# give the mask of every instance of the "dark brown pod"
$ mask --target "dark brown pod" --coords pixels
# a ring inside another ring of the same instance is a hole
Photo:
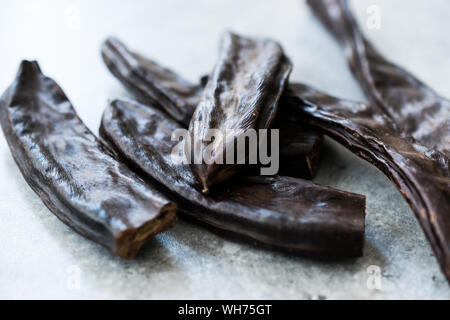
[[[108,106],[103,116],[100,131],[101,136],[121,156],[123,161],[149,179],[157,181],[171,193],[180,205],[180,210],[185,216],[204,223],[219,231],[224,231],[256,243],[289,251],[305,253],[316,255],[349,257],[362,255],[364,237],[365,197],[323,186],[299,179],[275,176],[271,177],[235,177],[230,181],[217,186],[211,194],[205,195],[199,191],[200,182],[192,172],[189,165],[176,162],[171,153],[176,150],[175,155],[184,156],[183,142],[172,141],[171,136],[175,130],[182,129],[179,124],[157,109],[134,102],[115,100]]]
[[[137,176],[124,165],[117,161],[112,154],[89,130],[81,121],[61,88],[51,79],[42,74],[37,62],[23,61],[15,80],[0,99],[0,118],[3,131],[13,156],[26,181],[38,195],[46,206],[63,222],[82,235],[110,249],[116,254],[125,258],[131,258],[135,256],[143,244],[152,236],[173,226],[176,221],[176,205]]]
[[[310,126],[300,123],[291,117],[286,117],[278,113],[272,126],[274,128],[279,128],[280,138],[280,150],[279,148],[280,157],[279,174],[282,175],[302,178],[307,179],[311,179],[315,177],[319,167],[320,161],[320,155],[323,145],[324,138],[320,131]]]
[[[192,117],[189,129],[191,133],[193,142],[193,154],[201,156],[199,161],[193,165],[193,169],[202,183],[202,189],[206,192],[211,185],[220,183],[237,173],[237,165],[226,164],[226,150],[236,145],[236,137],[232,135],[224,135],[222,139],[216,139],[213,146],[209,149],[211,128],[222,132],[226,130],[240,130],[244,132],[249,129],[267,129],[271,125],[277,110],[279,99],[287,83],[292,67],[289,59],[285,56],[281,47],[277,42],[269,39],[256,39],[242,37],[227,31],[222,37],[220,55],[217,63],[209,77],[199,103]]]
[[[110,38],[103,43],[101,51],[102,56],[105,63],[109,69],[136,97],[140,102],[150,104],[166,112],[176,120],[184,124],[188,124],[197,105],[203,89],[201,85],[193,85],[168,69],[161,66],[153,61],[127,49],[118,39]]]
[[[363,35],[349,8],[347,1],[343,0],[308,0],[309,5],[320,20],[345,49],[350,67],[370,103],[392,119],[419,142],[429,148],[433,148],[443,153],[448,157],[450,156],[450,100],[443,98],[433,90],[406,70],[386,60]]]
[[[201,93],[199,87],[203,88],[208,81],[208,76],[202,77],[200,84],[195,85],[185,80],[171,71],[146,58],[131,51],[122,43],[116,39],[110,37],[102,47],[102,55],[108,68],[143,104],[157,106],[168,113],[179,112],[179,116],[173,116],[174,120],[187,119],[187,121],[179,121],[188,127],[192,115],[200,99]],[[320,154],[323,142],[323,135],[318,131],[308,127],[299,126],[288,119],[280,119],[276,116],[271,128],[280,130],[280,147],[279,151],[280,159],[280,174],[287,176],[309,179],[313,178],[318,170]],[[161,103],[155,103],[154,97],[163,96],[170,98],[163,100],[165,107],[161,107]],[[146,76],[141,77],[134,75],[138,73]]]
[[[284,113],[299,117],[299,121],[306,121],[345,146],[352,152],[375,165],[393,182],[409,204],[420,223],[432,247],[444,274],[450,281],[450,184],[449,161],[442,153],[426,147],[420,144],[407,134],[389,117],[378,110],[360,103],[339,100],[303,85],[291,85],[280,110]]]

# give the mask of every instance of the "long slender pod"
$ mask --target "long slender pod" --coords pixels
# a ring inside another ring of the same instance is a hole
[[[309,5],[317,17],[345,49],[348,62],[354,75],[372,106],[378,108],[398,124],[403,127],[405,132],[411,135],[420,143],[427,147],[440,151],[448,157],[450,156],[450,100],[444,98],[405,69],[385,59],[364,36],[351,12],[346,0],[308,0]]]
[[[444,274],[450,280],[450,179],[448,158],[438,151],[426,147],[420,144],[400,127],[389,117],[382,112],[369,106],[359,103],[341,100],[327,95],[307,86],[298,84],[291,84],[280,111],[297,118],[300,123],[307,122],[347,147],[352,152],[375,165],[393,182],[406,200],[415,214],[429,241]]]
[[[104,112],[100,132],[104,140],[113,147],[126,163],[148,178],[166,187],[180,204],[180,210],[186,216],[206,224],[217,230],[223,231],[256,243],[289,251],[325,256],[358,256],[362,254],[364,238],[365,196],[358,195],[315,184],[309,181],[279,176],[237,177],[218,186],[208,196],[198,190],[201,183],[191,170],[189,164],[183,163],[184,142],[171,139],[173,134],[179,132],[188,132],[175,121],[153,107],[140,104],[136,102],[116,100],[111,103]]]
[[[60,87],[51,79],[42,74],[37,62],[23,61],[16,78],[0,100],[0,118],[3,131],[14,159],[27,182],[51,211],[63,222],[82,235],[108,248],[120,256],[127,258],[133,258],[145,242],[152,236],[173,226],[176,221],[176,205],[114,158],[110,150],[101,143],[80,120],[70,102]]]

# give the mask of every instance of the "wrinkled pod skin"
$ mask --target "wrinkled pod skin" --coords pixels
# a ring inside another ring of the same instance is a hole
[[[104,42],[101,49],[101,53],[103,60],[112,74],[116,76],[134,95],[140,102],[150,104],[166,112],[174,119],[183,124],[188,124],[200,98],[203,88],[202,84],[194,85],[174,73],[168,69],[161,66],[155,62],[127,49],[124,44],[117,39],[111,37]]]
[[[287,116],[297,117],[298,121],[308,123],[334,139],[346,147],[358,156],[372,163],[384,173],[394,184],[406,200],[415,214],[429,241],[444,274],[450,280],[450,184],[449,161],[441,152],[430,149],[422,145],[409,135],[390,118],[375,108],[359,103],[341,100],[327,95],[309,87],[298,84],[291,84],[283,99],[279,110]]]
[[[230,181],[217,186],[212,194],[206,195],[198,190],[201,183],[193,173],[189,165],[176,162],[171,153],[184,157],[183,142],[172,141],[171,136],[174,131],[182,128],[179,124],[157,109],[131,101],[116,100],[109,105],[103,115],[100,131],[102,137],[130,167],[149,180],[160,182],[180,205],[182,215],[209,226],[215,231],[250,241],[254,243],[287,251],[323,257],[352,257],[361,255],[364,239],[365,197],[323,186],[299,179],[276,176],[234,178]]]
[[[14,159],[27,182],[50,210],[63,222],[82,235],[108,248],[121,257],[130,258],[134,257],[145,242],[152,236],[173,226],[176,221],[176,205],[141,179],[113,157],[112,153],[96,138],[82,122],[60,87],[51,79],[42,74],[37,62],[22,61],[16,79],[0,99],[0,118],[3,131]]]
[[[107,67],[135,96],[141,102],[146,105],[151,105],[165,112],[183,125],[188,126],[193,113],[199,102],[203,88],[209,80],[208,76],[202,77],[200,85],[194,85],[176,74],[172,71],[159,65],[153,61],[129,50],[122,42],[114,38],[107,38],[102,47],[102,57]],[[317,173],[320,162],[320,154],[323,144],[323,135],[318,131],[307,126],[301,126],[277,115],[271,127],[273,129],[278,129],[280,134],[279,163],[279,174],[299,178],[312,179]],[[155,97],[164,96],[162,102],[155,103]],[[257,167],[251,168],[247,165],[245,170],[256,171]]]
[[[235,164],[225,164],[226,151],[236,147],[236,137],[228,134],[215,139],[211,147],[210,134],[212,128],[223,133],[225,129],[230,130],[241,130],[244,134],[249,129],[267,129],[271,125],[277,110],[279,100],[288,80],[292,67],[291,63],[278,43],[269,39],[246,38],[227,31],[222,37],[219,58],[209,77],[197,107],[192,117],[189,127],[192,139],[192,148],[194,155],[201,155],[200,162],[192,164],[193,170],[202,183],[203,192],[208,192],[210,186],[224,182],[239,171],[241,167]],[[246,149],[246,159],[250,150]]]
[[[318,18],[328,30],[345,49],[348,62],[355,77],[372,106],[378,108],[400,126],[418,142],[427,147],[442,152],[448,159],[450,155],[450,100],[443,98],[432,89],[406,70],[386,60],[363,35],[345,0],[308,0],[308,4]]]

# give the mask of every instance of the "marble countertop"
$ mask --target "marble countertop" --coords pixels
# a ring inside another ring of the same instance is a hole
[[[450,299],[450,290],[414,215],[398,191],[379,171],[327,138],[321,169],[316,182],[367,195],[366,241],[363,257],[345,262],[324,262],[262,249],[220,237],[196,225],[182,221],[174,228],[150,241],[134,261],[124,261],[114,256],[105,249],[81,237],[58,220],[41,202],[24,181],[11,156],[3,135],[0,144],[0,298],[89,298],[214,299]],[[141,1],[98,0],[28,1],[6,0],[0,2],[0,90],[4,90],[12,80],[21,58],[38,59],[44,72],[58,81],[74,104],[80,116],[93,131],[97,132],[101,114],[109,99],[128,95],[103,65],[99,53],[102,40],[109,35],[115,35],[136,50],[175,70],[193,81],[210,70],[216,59],[220,34],[226,29],[249,35],[269,36],[279,40],[294,63],[293,80],[305,82],[337,96],[366,101],[349,71],[342,52],[313,17],[303,1],[295,0],[278,1],[199,0]],[[404,66],[444,95],[450,96],[450,24],[448,17],[450,2],[446,0],[370,0],[352,1],[355,13],[366,34],[385,55]],[[376,4],[381,10],[381,29],[366,29],[367,7]]]

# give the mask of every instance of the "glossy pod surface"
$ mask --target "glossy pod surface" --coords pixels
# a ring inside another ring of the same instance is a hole
[[[301,121],[305,120],[345,146],[352,152],[377,166],[397,187],[409,204],[420,223],[432,247],[444,273],[450,280],[450,179],[448,158],[440,152],[428,148],[420,144],[407,134],[391,119],[376,109],[360,103],[345,101],[326,95],[306,86],[297,84],[291,84],[284,103],[280,109],[283,113],[290,114],[294,117],[299,114]]]
[[[417,140],[420,144],[439,151],[450,157],[450,100],[443,98],[432,89],[406,70],[386,60],[363,35],[350,10],[346,0],[308,0],[310,7],[323,24],[345,49],[347,56],[348,62],[354,75],[372,106],[378,108]]]
[[[217,230],[224,231],[248,239],[253,242],[290,251],[328,256],[361,256],[364,239],[365,197],[318,185],[311,182],[298,179],[282,177],[258,177],[236,178],[218,186],[208,196],[199,191],[200,182],[192,172],[189,165],[174,161],[171,155],[176,146],[180,147],[174,154],[184,156],[183,145],[171,140],[171,134],[181,126],[161,112],[150,106],[142,105],[136,102],[115,100],[107,108],[103,117],[100,133],[104,140],[112,146],[125,162],[149,178],[157,181],[168,189],[180,204],[180,210],[187,216],[210,226]]]
[[[110,71],[135,95],[137,99],[143,103],[150,104],[166,112],[176,120],[184,124],[188,124],[200,98],[203,88],[201,84],[193,85],[168,69],[163,67],[155,62],[127,49],[124,44],[117,39],[111,37],[104,42],[102,46],[101,53],[104,61]]]
[[[174,119],[187,126],[188,126],[193,113],[200,100],[202,90],[208,80],[208,76],[202,77],[202,83],[195,85],[182,78],[167,68],[163,67],[151,60],[130,50],[121,42],[114,38],[108,38],[102,46],[102,57],[107,67],[143,104],[155,106],[164,111]],[[287,119],[276,116],[271,128],[280,130],[279,167],[279,174],[294,177],[310,179],[314,177],[319,167],[320,154],[323,143],[323,135],[318,131],[304,125],[300,125]],[[157,104],[154,97],[164,96]]]
[[[111,152],[97,139],[81,121],[60,87],[51,79],[43,75],[37,63],[24,61],[21,65],[15,80],[0,100],[0,116],[2,128],[15,161],[27,182],[52,212],[61,220],[82,235],[109,248],[118,255],[127,258],[132,258],[139,250],[149,237],[173,226],[176,220],[176,205],[146,183],[113,157]]]
[[[277,42],[269,39],[261,39],[247,38],[227,31],[222,37],[219,58],[217,63],[209,77],[199,103],[192,117],[189,129],[192,136],[194,153],[202,156],[202,164],[193,164],[193,169],[202,183],[202,189],[207,190],[212,185],[222,182],[238,172],[237,165],[225,164],[226,154],[226,149],[235,145],[236,137],[232,135],[225,135],[221,138],[217,138],[210,149],[211,140],[209,136],[212,128],[221,131],[226,130],[240,130],[244,133],[249,129],[268,129],[277,111],[278,103],[292,69],[292,65]],[[205,159],[210,159],[210,164]]]
[[[320,131],[306,124],[297,121],[291,117],[285,117],[278,113],[272,126],[272,128],[279,128],[280,138],[280,146],[279,150],[280,158],[279,174],[282,175],[307,179],[311,179],[315,177],[320,165],[320,155],[322,150],[324,138]]]

